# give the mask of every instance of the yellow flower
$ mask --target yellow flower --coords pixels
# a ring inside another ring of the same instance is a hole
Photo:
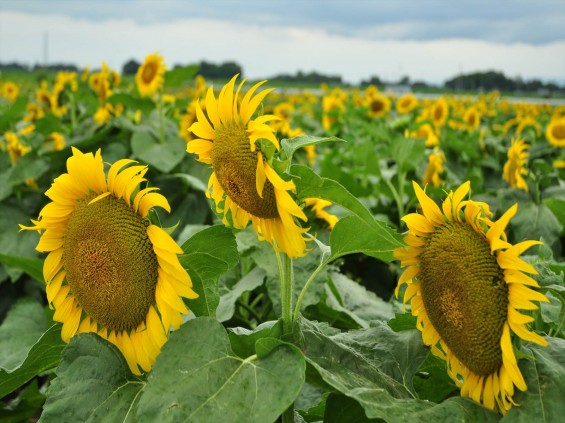
[[[565,160],[556,160],[553,162],[553,166],[558,169],[565,169]]]
[[[412,213],[401,218],[410,229],[404,239],[408,247],[395,249],[395,256],[406,269],[400,277],[396,293],[397,298],[400,286],[406,285],[404,303],[410,301],[412,314],[417,317],[417,327],[422,333],[424,343],[432,348],[433,353],[447,362],[448,374],[461,389],[461,395],[472,399],[490,409],[504,413],[512,407],[515,387],[524,392],[527,387],[517,363],[511,334],[525,340],[547,346],[545,338],[525,328],[534,318],[520,313],[517,309],[535,310],[539,307],[531,301],[548,301],[544,295],[526,286],[540,287],[536,281],[525,273],[536,274],[536,270],[518,256],[539,241],[524,241],[514,245],[508,243],[504,231],[510,220],[517,210],[517,205],[511,206],[496,223],[490,220],[491,213],[486,203],[464,200],[470,189],[470,182],[465,182],[456,191],[449,193],[441,208],[414,182],[414,189],[422,209],[422,214]]]
[[[36,127],[35,126],[34,124],[29,124],[19,130],[19,135],[28,135],[34,132]]]
[[[144,63],[139,68],[136,74],[135,79],[138,90],[141,96],[145,97],[147,96],[151,96],[161,89],[164,83],[164,74],[166,70],[166,67],[164,63],[164,59],[156,53],[155,54],[151,54],[146,57]]]
[[[391,106],[391,102],[389,98],[382,94],[378,93],[366,97],[365,104],[368,109],[368,115],[371,117],[381,117],[386,116],[390,110]]]
[[[77,77],[77,73],[72,72],[61,71],[57,73],[55,81],[55,91],[60,91],[64,90],[67,86],[72,90],[70,91],[76,92],[78,88]]]
[[[417,98],[411,93],[407,93],[398,99],[396,103],[396,109],[399,114],[406,114],[412,111],[417,107],[419,103]]]
[[[439,145],[439,138],[434,129],[430,124],[426,123],[419,127],[416,131],[408,132],[407,130],[405,136],[408,138],[425,138],[425,143],[426,147],[435,147]]]
[[[477,109],[473,107],[469,107],[465,112],[463,119],[465,122],[466,126],[469,131],[476,131],[479,127],[481,122],[480,121],[481,117]]]
[[[202,111],[200,105],[196,103],[197,122],[191,125],[190,130],[197,138],[188,142],[186,152],[198,154],[198,161],[212,165],[213,171],[208,184],[208,196],[214,200],[217,212],[224,216],[224,223],[237,228],[245,228],[250,220],[259,239],[268,241],[277,251],[286,253],[289,257],[299,257],[305,254],[306,246],[303,234],[307,231],[296,224],[295,217],[307,221],[306,216],[288,192],[296,190],[293,181],[284,181],[265,160],[262,152],[257,149],[256,143],[260,138],[269,141],[278,150],[280,146],[272,128],[265,123],[277,118],[272,115],[265,115],[252,119],[253,114],[266,96],[273,89],[264,90],[254,96],[255,92],[265,81],[257,83],[247,91],[239,102],[240,93],[244,80],[240,83],[234,96],[236,75],[224,86],[216,99],[212,86],[208,90],[205,101],[207,116]]]
[[[433,185],[434,187],[438,187],[442,186],[444,181],[441,177],[444,172],[444,168],[443,166],[446,160],[444,153],[440,151],[438,151],[429,155],[428,159],[428,163],[423,180],[424,185]]]
[[[503,173],[503,177],[508,183],[510,187],[521,189],[528,192],[528,186],[523,176],[527,175],[528,171],[525,167],[529,154],[527,151],[529,146],[523,139],[513,138],[507,154],[508,159],[504,166]]]
[[[4,134],[6,141],[6,147],[8,151],[11,161],[13,167],[19,159],[21,157],[32,150],[28,147],[21,143],[17,135],[14,132],[8,131]]]
[[[65,139],[63,135],[61,133],[55,132],[50,133],[50,138],[53,142],[53,151],[59,151],[64,149],[66,145]]]
[[[315,198],[304,198],[304,203],[314,211],[316,217],[325,221],[328,225],[331,231],[339,220],[337,216],[331,214],[324,210],[327,207],[331,206],[333,204],[331,202],[323,199]]]
[[[34,122],[38,119],[42,118],[44,115],[44,111],[37,105],[33,103],[28,103],[26,106],[27,113],[24,117],[23,120],[27,122]]]
[[[82,82],[86,82],[88,80],[89,76],[90,66],[86,65],[88,66],[85,66],[82,72],[81,76],[81,80]]]
[[[111,166],[106,177],[100,149],[96,154],[84,154],[73,147],[73,156],[67,160],[67,172],[56,178],[50,189],[45,193],[52,201],[44,207],[31,227],[19,226],[25,230],[39,230],[42,234],[36,250],[49,253],[43,267],[48,302],[55,310],[53,320],[63,323],[61,337],[66,343],[78,332],[95,332],[118,347],[126,359],[131,371],[136,374],[149,371],[167,338],[170,327],[178,328],[182,322],[181,314],[187,314],[188,310],[180,297],[195,298],[190,278],[179,262],[177,255],[183,253],[173,239],[159,227],[151,223],[147,216],[150,208],[161,207],[170,212],[169,202],[161,195],[152,191],[157,188],[147,188],[137,191],[139,185],[145,180],[146,166],[127,166],[136,162],[128,159],[119,160]]]
[[[113,106],[110,104],[105,104],[100,107],[97,110],[94,115],[94,120],[100,125],[102,125],[110,121],[112,116]]]
[[[449,106],[445,98],[441,97],[434,102],[431,107],[430,115],[435,126],[440,127],[446,123],[449,112]]]
[[[548,125],[546,129],[546,137],[550,144],[555,147],[559,147],[561,148],[565,147],[565,117],[560,117],[552,120]]]
[[[341,96],[328,95],[323,97],[322,101],[323,113],[322,122],[324,129],[329,130],[332,126],[338,122],[345,109],[345,102]]]
[[[16,100],[19,94],[19,89],[18,85],[13,82],[9,81],[6,81],[2,86],[2,95],[10,101],[12,102]]]

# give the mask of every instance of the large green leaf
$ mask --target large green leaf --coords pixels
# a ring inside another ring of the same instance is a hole
[[[43,334],[49,327],[43,308],[39,303],[29,298],[25,298],[20,300],[12,306],[0,327],[0,369],[10,372],[21,366],[33,345],[40,339]]]
[[[21,364],[10,372],[4,370],[0,370],[0,397],[3,397],[21,386],[36,376],[44,372],[57,366],[61,359],[61,352],[64,348],[64,344],[60,336],[60,325],[56,324],[49,328],[31,347],[26,354],[21,347],[24,360]]]
[[[150,375],[138,405],[138,422],[219,422],[223,421],[253,423],[273,422],[297,397],[304,382],[305,363],[301,352],[291,345],[283,344],[276,347],[267,356],[260,358],[253,356],[243,359],[232,353],[227,333],[221,324],[211,318],[197,318],[187,322],[178,330],[172,333],[169,340],[164,346]]]
[[[117,348],[112,344],[95,334],[90,333],[74,336],[63,352],[63,359],[56,372],[57,376],[51,384],[47,392],[47,398],[42,416],[42,421],[47,422],[73,421],[78,422],[97,422],[101,421],[116,422],[135,422],[135,412],[136,398],[145,383],[132,375],[123,356]]]
[[[12,256],[0,254],[0,263],[1,263],[9,267],[14,268],[21,270],[42,284],[44,283],[43,272],[43,260],[35,258],[31,258],[16,256]]]
[[[331,394],[327,397],[324,416],[323,423],[370,423],[380,421],[376,419],[369,419],[366,415],[364,410],[358,402],[344,395],[335,394]]]
[[[394,259],[393,254],[394,249],[403,246],[402,239],[400,235],[389,228],[383,223],[375,220],[369,225],[356,216],[348,216],[339,220],[332,231],[330,239],[331,252],[330,261],[348,254],[361,253],[389,262]]]
[[[178,258],[191,277],[194,291],[199,294],[198,298],[190,301],[190,309],[198,316],[208,316],[215,317],[217,308],[220,300],[218,289],[218,278],[238,263],[239,259],[235,238],[230,229],[222,225],[217,225],[205,229],[195,234],[181,246],[185,254]]]
[[[151,132],[134,132],[131,139],[131,145],[134,156],[160,171],[165,173],[169,172],[182,161],[185,155],[186,144],[183,140],[176,136],[167,135],[161,144]]]
[[[518,392],[513,399],[521,406],[512,408],[501,421],[504,422],[541,422],[545,423],[562,421],[565,414],[565,361],[565,340],[558,338],[546,338],[549,344],[546,348],[531,344],[524,348],[536,360],[521,360],[519,364],[528,388],[525,392]]]
[[[342,218],[335,226],[330,237],[331,255],[327,260],[328,262],[345,255],[360,252],[390,262],[393,258],[392,253],[394,249],[402,246],[401,236],[382,222],[375,220],[372,214],[361,202],[339,183],[330,179],[321,177],[305,166],[293,165],[291,170],[297,189],[299,199],[310,198],[321,198],[342,206],[354,215]]]
[[[302,318],[299,323],[302,330],[306,360],[317,372],[323,380],[337,391],[359,402],[369,418],[380,418],[388,422],[436,421],[442,422],[463,421],[487,421],[496,419],[495,414],[465,398],[450,398],[439,405],[416,398],[412,385],[412,379],[429,352],[422,343],[420,333],[415,330],[395,333],[385,323],[375,322],[375,327],[344,333],[336,333]]]
[[[218,306],[216,312],[216,317],[218,321],[223,322],[231,319],[235,311],[235,304],[238,298],[245,292],[251,291],[263,284],[266,274],[264,270],[258,267],[256,267],[229,289],[226,287],[224,292],[220,291],[220,297]]]
[[[332,137],[319,137],[306,135],[302,135],[294,138],[281,140],[281,151],[279,156],[279,160],[274,161],[274,165],[280,172],[286,172],[291,164],[294,153],[299,149],[309,145],[313,145],[328,142],[346,142],[339,138],[331,136]],[[267,153],[267,157],[272,156]]]

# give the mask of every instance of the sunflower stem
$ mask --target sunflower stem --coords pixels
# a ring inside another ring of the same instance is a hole
[[[299,316],[302,302],[310,286],[313,282],[320,271],[324,269],[328,263],[328,261],[322,261],[320,264],[310,276],[301,291],[297,300],[295,307],[293,316],[293,320],[297,320]]]
[[[71,91],[70,95],[71,111],[70,109],[71,127],[71,134],[72,132],[73,136],[77,126],[76,105],[74,94]]]

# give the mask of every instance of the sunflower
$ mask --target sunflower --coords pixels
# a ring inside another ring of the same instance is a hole
[[[396,109],[399,114],[406,114],[414,110],[418,105],[418,100],[412,93],[407,93],[398,99],[396,103]]]
[[[18,85],[13,82],[9,81],[2,85],[2,93],[5,98],[12,102],[16,100],[19,94],[19,89]]]
[[[565,147],[565,117],[558,117],[560,118],[553,119],[548,125],[546,129],[546,137],[550,144],[556,147]]]
[[[23,156],[31,151],[29,147],[21,143],[20,139],[18,138],[17,134],[11,131],[7,131],[4,135],[6,142],[6,147],[8,151],[10,158],[12,166],[15,166],[18,160]]]
[[[390,111],[391,103],[390,99],[386,96],[382,94],[378,93],[366,97],[366,107],[368,108],[368,112],[367,112],[370,117],[382,117],[386,115]]]
[[[504,413],[513,406],[514,387],[526,391],[526,384],[518,367],[513,345],[512,333],[522,339],[546,346],[546,340],[524,326],[535,319],[516,310],[521,309],[534,310],[539,307],[531,301],[548,301],[545,296],[526,286],[538,287],[537,282],[525,273],[536,274],[536,270],[518,256],[539,241],[526,241],[513,245],[507,242],[504,230],[517,210],[517,204],[508,209],[498,221],[494,222],[487,217],[491,214],[487,204],[464,199],[470,188],[470,182],[463,183],[454,193],[450,192],[441,209],[425,193],[415,181],[413,185],[423,214],[412,213],[402,217],[409,230],[404,239],[408,247],[396,249],[395,256],[406,269],[400,277],[396,293],[397,298],[401,285],[407,285],[403,302],[411,301],[412,315],[417,316],[417,327],[422,333],[424,343],[432,348],[433,353],[447,362],[448,373],[461,390],[461,395],[468,397],[490,409]]]
[[[164,81],[164,74],[166,70],[166,67],[164,63],[164,59],[156,53],[147,56],[143,64],[139,68],[136,74],[135,79],[138,90],[141,96],[145,97],[147,96],[151,96],[162,88]]]
[[[446,122],[448,117],[449,111],[449,106],[445,98],[441,97],[433,103],[431,107],[430,116],[435,126],[439,127],[443,126]]]
[[[306,247],[303,235],[307,230],[300,227],[295,221],[295,217],[307,221],[306,216],[288,192],[296,190],[293,181],[284,181],[267,162],[255,143],[260,139],[268,140],[278,150],[280,146],[273,129],[265,123],[277,118],[272,115],[264,115],[251,120],[255,111],[265,97],[272,89],[264,90],[254,96],[255,92],[265,81],[255,84],[245,95],[239,104],[239,94],[245,80],[240,83],[234,96],[236,75],[224,86],[216,99],[212,86],[208,89],[205,101],[207,116],[203,113],[199,103],[196,103],[197,121],[191,125],[190,130],[197,138],[187,142],[187,152],[197,154],[200,162],[212,165],[213,171],[208,184],[208,196],[214,200],[217,212],[223,215],[225,224],[230,224],[239,229],[245,228],[250,219],[259,239],[268,241],[277,251],[286,253],[290,257],[304,256]]]
[[[428,160],[428,165],[424,175],[423,182],[425,185],[429,184],[435,187],[441,187],[443,184],[442,174],[444,173],[444,164],[446,160],[444,153],[438,150],[429,155]]]
[[[470,108],[466,110],[463,119],[466,125],[466,128],[470,131],[475,131],[479,128],[481,119],[479,111],[474,107],[470,107]]]
[[[52,201],[44,207],[31,227],[19,226],[23,229],[43,232],[36,249],[48,253],[43,267],[48,303],[55,308],[54,320],[62,323],[62,339],[67,343],[76,333],[93,332],[108,340],[121,350],[132,372],[139,375],[143,371],[149,371],[167,338],[170,327],[178,328],[182,322],[181,314],[189,312],[180,297],[195,298],[190,278],[178,261],[177,254],[182,254],[182,250],[164,230],[150,222],[147,216],[152,207],[161,207],[170,212],[168,201],[153,188],[142,189],[135,194],[147,171],[147,167],[136,165],[125,167],[136,162],[128,159],[119,160],[111,166],[106,178],[101,152],[84,154],[73,147],[73,156],[67,160],[67,171],[56,179],[46,194]]]
[[[324,209],[332,205],[331,202],[323,199],[315,198],[304,198],[304,203],[314,212],[316,217],[326,222],[330,230],[332,230],[339,219],[338,217],[334,215],[329,213]]]
[[[511,146],[507,152],[508,159],[503,168],[503,177],[508,183],[510,187],[521,189],[528,192],[528,186],[523,176],[527,175],[528,171],[525,167],[529,154],[527,151],[529,146],[523,139],[515,138],[512,139]]]

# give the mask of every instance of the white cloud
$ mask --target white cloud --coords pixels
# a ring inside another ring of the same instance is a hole
[[[322,30],[291,27],[243,24],[212,19],[186,19],[142,25],[130,19],[91,21],[56,15],[35,15],[17,12],[0,12],[0,62],[18,61],[30,64],[41,62],[43,55],[43,35],[46,30],[49,35],[49,61],[98,66],[104,59],[112,67],[118,69],[131,58],[141,61],[149,53],[156,51],[163,55],[169,65],[194,63],[203,60],[217,62],[233,60],[241,64],[247,77],[258,78],[300,70],[342,75],[345,80],[356,83],[373,75],[392,80],[407,74],[413,79],[441,82],[463,71],[498,70],[510,76],[520,75],[526,79],[535,78],[561,80],[565,74],[565,41],[539,45],[517,44],[503,44],[477,40],[455,39],[420,41],[379,40],[331,35]],[[398,27],[388,27],[391,32],[403,30]]]

